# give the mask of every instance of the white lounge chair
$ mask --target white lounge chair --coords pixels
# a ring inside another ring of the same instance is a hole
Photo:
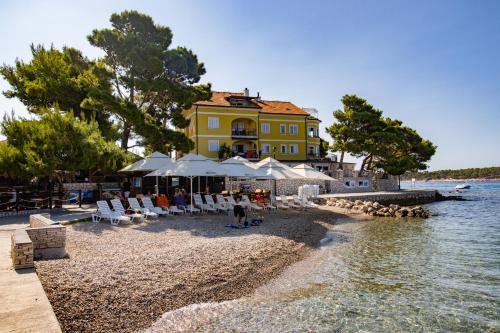
[[[169,212],[168,211],[163,209],[160,207],[155,207],[150,197],[145,197],[147,196],[141,198],[141,200],[145,208],[161,216],[165,216],[169,214]]]
[[[228,212],[229,210],[229,209],[222,205],[215,203],[213,199],[212,195],[205,195],[205,200],[208,205],[217,210],[223,212]]]
[[[303,204],[307,207],[313,208],[317,208],[319,205],[311,201],[310,201],[305,197],[303,197],[302,200]]]
[[[111,204],[112,206],[114,211],[119,213],[122,215],[126,215],[125,211],[126,213],[126,211],[121,202],[119,199],[113,199],[111,200]],[[145,217],[142,214],[138,213],[133,213],[126,216],[129,216],[130,217],[132,222],[136,219],[141,220]]]
[[[194,206],[200,208],[203,213],[206,211],[213,212],[217,212],[217,209],[212,207],[209,205],[204,203],[200,194],[194,194],[193,198],[194,198]]]
[[[186,204],[185,211],[191,213],[189,214],[197,213],[201,212],[201,210],[197,208],[196,209],[193,205],[189,204],[187,206]]]
[[[249,205],[250,208],[253,209],[258,210],[262,210],[265,208],[261,206],[251,202],[247,195],[242,195],[242,201]]]
[[[109,204],[105,201],[97,201],[98,211],[94,214],[92,214],[92,221],[96,223],[99,223],[102,218],[109,219],[111,224],[113,225],[117,225],[121,222],[126,222],[130,223],[132,219],[128,216],[123,215],[117,212],[112,211],[108,205]]]
[[[278,201],[274,195],[271,195],[271,203],[275,205],[277,208],[282,209],[288,209],[289,207],[286,202],[281,201]]]
[[[294,203],[289,201],[287,197],[285,195],[281,195],[280,198],[283,204],[285,204],[290,208],[299,208],[302,206],[297,205]]]
[[[146,220],[148,217],[153,218],[158,218],[158,214],[152,211],[151,211],[147,208],[142,207],[137,199],[138,198],[128,198],[128,200],[130,208],[134,210],[135,211],[139,210],[145,216]]]
[[[309,207],[305,204],[305,202],[299,199],[298,195],[293,195],[292,198],[294,204],[300,207],[305,209],[305,208]]]
[[[170,214],[174,214],[172,215],[179,214],[185,214],[186,212],[186,210],[185,209],[181,209],[179,208],[175,205],[170,205],[168,209]]]
[[[232,210],[234,207],[232,203],[227,202],[222,194],[217,194],[216,196],[217,204],[221,205],[225,207],[230,210]]]

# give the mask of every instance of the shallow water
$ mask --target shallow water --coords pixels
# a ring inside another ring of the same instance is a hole
[[[351,332],[365,331],[376,332],[446,332],[483,331],[500,332],[500,182],[470,182],[472,189],[460,193],[472,201],[447,201],[430,204],[426,207],[437,215],[425,220],[381,219],[366,221],[341,220],[330,235],[332,240],[314,256],[291,267],[277,280],[258,290],[253,297],[224,303],[195,305],[166,314],[158,326],[163,330],[269,332],[330,332],[334,331]],[[451,191],[457,183],[429,183],[416,183],[419,188],[436,188],[445,193]],[[411,184],[403,182],[402,187],[410,188]]]

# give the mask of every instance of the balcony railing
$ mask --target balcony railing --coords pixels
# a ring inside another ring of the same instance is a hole
[[[257,138],[257,133],[255,129],[232,129],[231,135],[233,136],[231,137],[248,138]]]
[[[259,159],[258,152],[255,150],[244,152],[239,152],[232,150],[233,156],[238,156],[243,157],[250,160],[257,160]]]

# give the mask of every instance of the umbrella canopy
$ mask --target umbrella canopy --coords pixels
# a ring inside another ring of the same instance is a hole
[[[306,178],[294,171],[294,169],[272,158],[267,158],[257,163],[258,169],[256,170],[261,170],[265,175],[273,179],[301,179]]]
[[[230,177],[255,178],[269,178],[261,171],[263,170],[256,169],[253,163],[249,162],[245,159],[240,157],[233,157],[221,162],[222,167],[227,171],[226,175]]]
[[[146,177],[151,176],[181,176],[186,177],[209,176],[226,176],[227,172],[225,169],[220,167],[220,165],[214,162],[202,155],[191,154],[188,154],[177,161],[174,168],[162,168],[152,172],[146,175]]]
[[[175,163],[166,155],[159,152],[154,152],[149,156],[145,157],[145,158],[127,166],[118,171],[121,172],[127,172],[146,171],[150,171],[157,170],[161,168],[171,168],[175,167]]]
[[[335,180],[335,179],[323,173],[316,170],[310,166],[305,164],[301,164],[292,168],[295,172],[301,175],[305,178],[311,179],[322,180],[330,180],[328,181]]]

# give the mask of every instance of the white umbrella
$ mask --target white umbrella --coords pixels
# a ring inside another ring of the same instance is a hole
[[[275,179],[274,180],[276,184],[276,180],[293,179],[302,179],[306,177],[304,177],[294,171],[294,169],[274,159],[269,157],[255,164],[259,165],[258,166],[258,170],[260,170],[267,176],[271,179]],[[271,189],[272,192],[272,186]]]
[[[140,160],[121,169],[119,172],[124,172],[147,171],[151,171],[170,166],[174,166],[175,162],[172,161],[170,157],[166,155],[159,152],[155,152],[150,155],[141,160]]]
[[[245,159],[240,157],[232,157],[220,163],[227,172],[227,176],[231,177],[254,178],[260,178],[265,177],[264,173],[253,166],[251,162],[249,162]]]
[[[244,178],[254,178],[269,179],[270,177],[266,175],[263,171],[256,168],[254,164],[243,158],[238,156],[227,159],[221,163],[222,167],[227,171],[227,177]],[[230,183],[230,188],[232,191],[232,180]]]
[[[295,172],[301,175],[305,178],[319,180],[331,181],[335,179],[323,173],[316,170],[310,166],[305,164],[301,164],[292,168]]]
[[[161,168],[171,168],[175,167],[175,162],[168,156],[159,152],[155,152],[150,155],[141,160],[140,160],[121,169],[120,172],[150,171],[157,170]],[[156,177],[156,190],[155,188],[156,195],[159,195],[158,182],[158,177]]]
[[[193,202],[192,177],[209,176],[226,176],[226,169],[219,167],[221,166],[202,155],[188,154],[176,161],[176,165],[174,169],[165,168],[159,169],[148,174],[145,176],[181,176],[190,178],[191,196],[191,202]]]

